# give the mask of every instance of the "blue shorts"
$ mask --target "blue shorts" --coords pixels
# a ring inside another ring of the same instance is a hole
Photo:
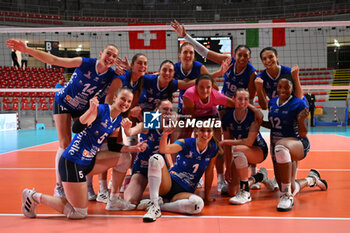
[[[76,118],[81,116],[84,113],[77,112],[70,110],[69,110],[61,105],[55,101],[54,100],[53,109],[53,113],[54,115],[59,114],[71,114],[72,118]]]
[[[95,156],[89,165],[81,165],[70,161],[62,156],[61,156],[58,167],[60,176],[63,183],[64,182],[75,182],[77,183],[82,182],[86,182],[86,175],[90,173],[92,171],[95,164]]]

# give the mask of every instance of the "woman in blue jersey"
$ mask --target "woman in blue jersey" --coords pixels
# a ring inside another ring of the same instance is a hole
[[[163,130],[162,123],[160,129],[143,129],[143,123],[138,123],[135,127],[131,128],[131,122],[129,122],[129,127],[127,127],[125,122],[123,122],[123,127],[127,136],[133,135],[141,133],[140,138],[141,141],[147,141],[147,148],[145,151],[138,153],[133,163],[132,168],[132,174],[131,179],[129,184],[124,192],[124,199],[128,202],[134,204],[138,204],[140,201],[148,183],[148,161],[150,157],[154,154],[159,154],[159,144],[160,140]],[[161,115],[161,122],[166,121],[169,117],[173,115],[173,104],[168,100],[161,100],[157,105],[155,111],[159,111]],[[169,166],[168,162],[165,163]],[[122,121],[128,121],[127,119]],[[163,153],[162,156],[166,156]],[[164,157],[165,161],[167,159]]]
[[[173,62],[169,60],[165,60],[161,63],[159,71],[159,75],[145,75],[144,77],[143,90],[139,99],[139,104],[143,111],[152,111],[155,109],[156,105],[160,100],[164,99],[168,99],[172,102],[173,93],[177,91],[177,89],[184,90],[194,85],[195,80],[174,80],[175,70]]]
[[[279,65],[278,58],[277,50],[272,47],[265,47],[260,53],[260,57],[262,62],[266,69],[257,76],[255,80],[255,85],[257,92],[259,104],[263,110],[267,109],[268,104],[267,97],[271,100],[273,98],[277,96],[277,83],[281,76],[286,75],[292,75],[295,85],[295,96],[303,100],[303,95],[299,77],[299,67],[296,65],[291,68],[281,65]]]
[[[243,204],[251,201],[250,190],[251,185],[258,182],[262,182],[267,185],[268,188],[273,190],[273,185],[267,175],[267,171],[265,168],[261,168],[259,172],[249,178],[248,175],[248,168],[249,164],[257,164],[262,162],[267,158],[268,148],[266,143],[259,131],[260,127],[260,123],[254,119],[256,114],[248,108],[249,100],[249,94],[247,90],[240,88],[239,87],[234,94],[235,107],[225,114],[222,118],[222,126],[224,133],[224,140],[220,144],[225,147],[225,157],[227,166],[226,171],[226,179],[229,184],[229,194],[234,196],[228,201],[232,204]],[[232,182],[236,175],[236,173],[240,181],[239,190],[236,194],[236,187],[234,187],[236,182]],[[234,146],[232,150],[231,146]]]
[[[144,200],[138,206],[148,207],[148,211],[143,218],[143,222],[152,222],[161,216],[161,210],[180,213],[191,214],[199,214],[204,206],[204,201],[207,203],[214,200],[210,196],[211,189],[214,173],[213,171],[217,155],[223,152],[217,141],[213,136],[214,132],[212,127],[205,128],[200,126],[205,125],[204,121],[196,121],[195,138],[180,139],[172,144],[167,144],[168,135],[174,130],[169,128],[163,131],[159,146],[159,153],[178,153],[177,160],[173,167],[169,171],[163,158],[158,153],[151,156],[148,162],[148,178],[150,194],[150,200]],[[199,196],[194,193],[198,183],[205,171],[205,193],[204,200]],[[159,194],[170,202],[163,204],[159,199]],[[213,120],[209,118],[207,121]]]
[[[136,146],[128,147],[121,144],[117,144],[114,140],[109,140],[109,136],[120,126],[122,119],[120,114],[127,111],[131,104],[133,96],[132,92],[127,89],[123,88],[117,92],[115,100],[112,105],[104,104],[99,105],[97,97],[91,98],[89,109],[73,124],[73,131],[77,133],[62,155],[59,162],[59,170],[66,196],[66,198],[56,197],[38,193],[34,190],[25,189],[22,194],[22,211],[25,216],[32,218],[36,216],[35,209],[36,205],[40,203],[44,204],[64,214],[71,219],[81,219],[87,217],[88,198],[87,194],[86,175],[98,174],[112,167],[117,171],[128,166],[130,161],[130,156],[124,156],[122,152],[129,152],[133,151],[138,152],[143,151],[147,148],[145,142],[141,142]],[[121,153],[100,152],[96,155],[98,150],[106,139],[108,140],[108,149],[112,151]],[[129,207],[126,202],[125,208]]]
[[[221,93],[231,98],[236,90],[240,88],[248,89],[250,98],[250,103],[253,104],[253,100],[256,92],[255,88],[254,81],[257,75],[256,70],[249,61],[251,57],[251,51],[249,47],[245,45],[240,45],[236,47],[233,57],[231,57],[228,55],[215,52],[208,49],[199,43],[190,36],[186,32],[184,25],[180,25],[176,20],[170,24],[174,29],[178,35],[184,38],[192,44],[197,52],[202,56],[207,58],[218,64],[222,64],[229,63],[221,68],[220,76],[224,75],[224,81],[223,86]],[[226,187],[222,172],[223,172],[223,165],[220,165],[220,159],[217,160],[218,182],[218,189],[219,193],[223,188],[225,191]],[[226,112],[226,107],[222,106],[220,111],[220,117]],[[256,167],[252,164],[251,170],[253,175],[256,174]],[[259,182],[251,188],[260,189]]]
[[[68,58],[58,57],[54,55],[28,47],[24,42],[10,39],[6,43],[8,47],[30,55],[45,63],[68,68],[76,68],[69,82],[60,91],[56,92],[54,107],[54,118],[59,141],[59,147],[56,156],[55,164],[56,172],[56,179],[57,183],[54,195],[64,197],[64,192],[62,188],[60,178],[58,172],[58,162],[63,152],[70,142],[72,137],[71,126],[72,117],[74,121],[85,112],[89,107],[89,99],[100,93],[98,96],[101,100],[106,94],[106,102],[112,104],[114,95],[121,80],[116,79],[117,75],[111,67],[116,63],[121,70],[127,63],[118,58],[119,51],[116,45],[110,44],[106,45],[103,50],[99,53],[100,59],[80,57]],[[109,87],[108,92],[104,90]]]
[[[115,87],[118,89],[122,87],[127,87],[133,91],[134,97],[130,109],[128,116],[131,120],[131,121],[136,122],[137,120],[134,116],[138,116],[140,111],[138,104],[138,100],[143,87],[143,75],[145,75],[147,71],[148,65],[148,60],[147,56],[141,53],[136,53],[132,58],[129,70],[125,70],[125,74],[117,75],[121,82],[117,82],[119,86]],[[107,203],[109,196],[107,185],[107,172],[99,175],[99,190],[97,196],[96,201],[100,202]],[[127,138],[129,145],[136,145],[138,141],[137,136],[129,137]],[[90,179],[88,176],[88,184],[91,189],[88,190],[92,190],[92,177]],[[123,133],[119,132],[118,139],[122,139],[122,134]],[[133,152],[133,159],[135,156]]]
[[[174,80],[193,80],[197,78],[201,74],[209,74],[209,73],[205,65],[195,60],[195,50],[193,44],[186,42],[181,45],[179,54],[180,62],[175,64],[175,73]],[[217,71],[212,73],[211,75],[214,79],[220,76],[227,70],[230,65],[229,60],[225,60],[227,61],[222,63],[220,69]],[[182,114],[183,101],[182,97],[186,90],[179,90],[178,107],[178,113]],[[216,86],[215,84],[215,88],[217,88]]]
[[[327,182],[321,179],[320,175],[317,170],[312,168],[307,178],[300,180],[296,180],[296,168],[299,161],[305,158],[309,151],[310,145],[307,135],[307,125],[308,108],[304,101],[295,96],[295,87],[291,75],[285,75],[280,77],[277,86],[277,92],[278,96],[270,100],[268,104],[269,115],[268,116],[271,129],[271,134],[270,138],[271,144],[271,151],[274,167],[275,176],[278,183],[281,194],[280,200],[277,206],[277,211],[288,211],[292,209],[294,202],[293,196],[307,185],[311,187],[317,186],[322,190],[327,190]]]
[[[202,56],[207,58],[220,65],[227,62],[229,65],[224,66],[221,70],[217,72],[217,76],[221,76],[224,75],[224,82],[222,92],[225,95],[231,98],[238,87],[239,88],[244,88],[249,90],[249,93],[252,99],[255,97],[255,87],[254,82],[256,75],[256,69],[251,65],[249,61],[251,57],[251,52],[250,48],[245,45],[240,45],[235,49],[233,58],[226,54],[218,53],[208,49],[195,40],[189,35],[186,32],[184,25],[180,25],[175,19],[171,24],[178,36],[182,37],[194,46],[194,49]],[[213,77],[215,78],[215,74]]]

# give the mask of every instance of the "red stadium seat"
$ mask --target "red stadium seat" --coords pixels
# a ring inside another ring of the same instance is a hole
[[[12,107],[7,103],[3,103],[3,110],[6,111],[11,111],[12,109]]]
[[[25,102],[21,104],[21,110],[30,110],[29,104]]]
[[[44,103],[43,102],[40,106],[40,110],[46,111],[47,109],[48,111],[48,108],[46,104]]]

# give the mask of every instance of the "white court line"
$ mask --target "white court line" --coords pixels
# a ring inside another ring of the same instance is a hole
[[[289,220],[335,220],[350,221],[350,218],[340,218],[328,217],[330,218],[324,217],[280,217],[258,216],[196,216],[176,215],[162,215],[162,218],[190,218],[219,219],[268,219]],[[94,217],[115,218],[141,218],[144,216],[142,215],[88,215],[88,217]],[[38,217],[55,217],[64,216],[63,214],[37,214]],[[23,214],[0,214],[0,217],[23,217]]]
[[[0,170],[55,170],[55,168],[0,168]],[[318,171],[333,172],[350,172],[350,169],[317,169]],[[308,169],[298,169],[298,171],[308,171],[312,168]],[[271,169],[268,169],[266,170],[273,171],[272,167]]]
[[[21,151],[33,148],[44,145],[56,142],[58,141],[52,141],[54,142],[43,143],[45,144],[40,144],[24,148],[20,149],[17,149],[10,151],[0,154],[1,155],[5,155],[9,153],[20,151]],[[44,151],[48,152],[50,151],[50,152],[54,150],[38,150],[39,151]]]

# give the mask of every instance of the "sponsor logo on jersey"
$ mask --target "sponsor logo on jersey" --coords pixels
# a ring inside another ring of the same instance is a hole
[[[83,156],[87,158],[90,158],[94,156],[87,150],[84,150],[83,152]]]

